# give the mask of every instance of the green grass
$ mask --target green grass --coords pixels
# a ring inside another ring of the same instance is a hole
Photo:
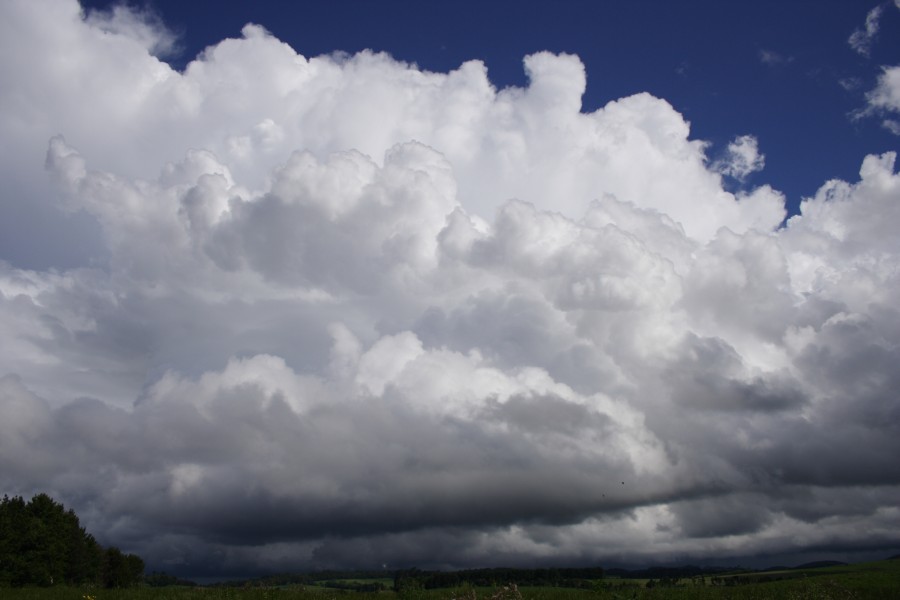
[[[0,588],[0,597],[5,600],[339,600],[651,600],[710,599],[757,600],[888,600],[900,597],[900,559],[870,563],[795,571],[726,575],[721,578],[732,585],[702,585],[685,579],[676,587],[646,587],[647,580],[607,579],[594,590],[541,587],[521,587],[516,595],[513,590],[500,588],[470,588],[418,590],[397,594],[392,591],[364,593],[314,587],[293,586],[282,588],[140,588],[120,590],[101,590],[58,587],[46,588]],[[354,580],[355,583],[373,582],[377,580]]]
[[[393,578],[364,579],[360,578],[350,578],[348,579],[331,579],[327,580],[341,583],[352,584],[366,584],[381,583],[386,586],[391,587],[394,581]]]

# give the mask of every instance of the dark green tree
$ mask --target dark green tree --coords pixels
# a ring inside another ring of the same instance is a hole
[[[28,560],[23,551],[28,534],[30,518],[25,501],[20,497],[10,498],[5,495],[0,505],[0,583],[7,585],[21,585],[28,581],[27,564]]]
[[[103,549],[81,526],[75,513],[45,494],[37,494],[27,504],[22,497],[9,498],[5,495],[0,503],[0,586],[40,585],[47,586],[62,584],[74,585],[91,583],[117,587],[131,586],[141,582],[144,564],[140,557],[124,554],[116,548]]]

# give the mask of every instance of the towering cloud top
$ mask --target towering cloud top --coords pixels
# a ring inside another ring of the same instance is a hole
[[[25,240],[0,265],[0,487],[11,492],[48,491],[72,505],[113,542],[159,566],[185,571],[409,563],[427,550],[435,565],[592,560],[626,555],[637,560],[800,552],[837,543],[864,549],[899,545],[897,399],[900,185],[893,153],[864,157],[858,182],[828,181],[786,224],[783,197],[769,186],[727,191],[765,163],[754,136],[736,137],[725,160],[712,165],[684,119],[667,102],[645,93],[617,100],[588,115],[580,109],[587,75],[578,57],[541,52],[524,58],[528,87],[497,90],[478,60],[447,73],[430,73],[375,52],[306,58],[255,24],[207,50],[179,73],[155,57],[173,39],[158,24],[125,9],[86,19],[75,2],[6,2],[0,10],[1,55],[0,130],[0,171],[9,185],[2,228],[12,232],[24,218],[43,243],[69,252],[64,265]]]

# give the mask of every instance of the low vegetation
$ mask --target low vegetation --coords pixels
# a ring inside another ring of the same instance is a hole
[[[512,582],[498,586],[482,587],[465,584],[451,588],[407,587],[398,591],[392,588],[361,592],[321,585],[256,585],[246,582],[242,586],[224,585],[205,587],[169,586],[153,588],[146,586],[127,589],[57,586],[45,588],[15,588],[1,590],[4,600],[348,600],[613,600],[618,599],[641,600],[660,599],[811,600],[882,600],[900,597],[900,560],[890,560],[863,564],[765,573],[736,573],[687,578],[658,579],[610,577],[595,581],[592,589],[543,586],[519,586]],[[356,577],[352,579],[359,584],[368,579]],[[386,583],[384,577],[371,580]]]

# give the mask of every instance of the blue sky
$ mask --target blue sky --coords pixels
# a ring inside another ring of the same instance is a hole
[[[900,181],[896,153],[900,130],[900,9],[897,2],[795,2],[401,3],[397,2],[80,4],[77,0],[6,0],[0,3],[0,410],[0,494],[49,493],[77,512],[98,540],[144,556],[149,569],[208,579],[322,568],[698,564],[765,566],[819,560],[874,561],[900,552],[900,373]]]
[[[179,50],[167,59],[181,68],[207,46],[237,34],[246,22],[261,24],[304,56],[373,49],[432,71],[447,72],[472,59],[484,60],[495,86],[526,85],[521,58],[540,49],[579,55],[589,75],[582,109],[593,112],[611,100],[645,91],[666,100],[691,123],[692,137],[713,143],[709,153],[714,159],[736,135],[755,135],[767,160],[765,171],[750,176],[749,183],[768,183],[785,193],[790,213],[796,213],[801,198],[812,196],[823,182],[832,178],[853,179],[863,156],[897,149],[898,139],[875,119],[851,119],[851,114],[866,107],[865,93],[873,88],[883,66],[900,62],[900,13],[887,2],[860,2],[855,0],[728,2],[705,0],[604,2],[566,1],[557,3],[501,1],[448,3],[363,0],[307,3],[261,2],[184,2],[157,0],[147,3],[179,37]],[[847,40],[854,31],[864,27],[869,10],[885,6],[868,57],[853,50]],[[89,0],[84,6],[107,7],[112,2]]]

